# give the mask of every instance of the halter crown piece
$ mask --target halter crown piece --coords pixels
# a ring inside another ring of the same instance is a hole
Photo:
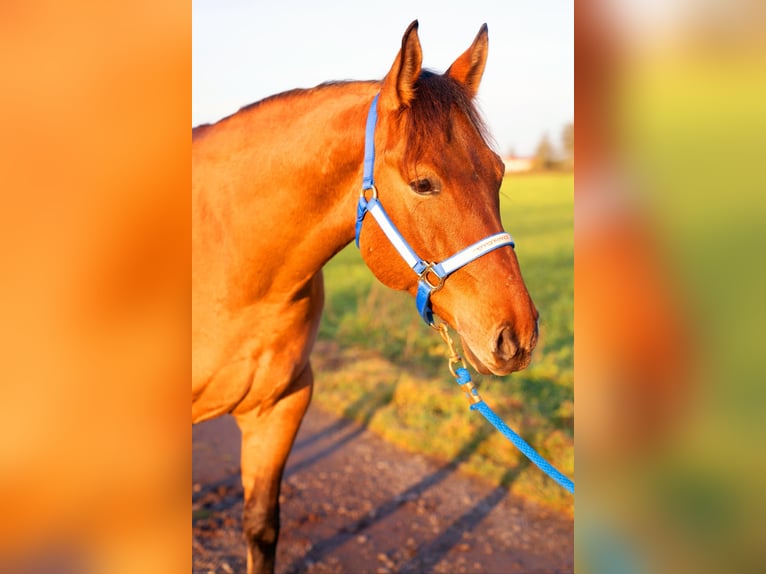
[[[434,323],[430,299],[431,294],[439,290],[448,276],[457,270],[483,255],[506,245],[515,246],[512,236],[505,232],[492,235],[471,245],[438,263],[427,262],[417,255],[390,219],[379,200],[373,177],[375,156],[374,137],[377,118],[377,103],[379,94],[377,94],[370,105],[366,125],[364,167],[362,189],[357,208],[356,233],[356,244],[359,248],[360,235],[365,215],[369,212],[374,217],[383,232],[407,264],[419,277],[416,304],[419,313],[425,322],[431,327]],[[364,196],[367,191],[371,191],[371,196],[369,200]]]

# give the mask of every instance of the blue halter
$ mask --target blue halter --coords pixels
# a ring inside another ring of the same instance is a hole
[[[386,236],[407,264],[418,276],[418,290],[416,298],[416,305],[419,313],[425,322],[430,326],[434,324],[433,315],[430,300],[431,295],[442,287],[445,280],[452,273],[483,255],[506,245],[516,246],[510,234],[504,232],[492,235],[462,250],[439,263],[427,262],[417,255],[395,226],[380,203],[373,177],[375,155],[374,136],[377,118],[377,109],[378,93],[373,100],[369,109],[366,125],[363,184],[357,209],[356,232],[356,244],[359,248],[360,235],[364,218],[367,213],[371,213]],[[371,198],[366,200],[365,193],[371,190]]]

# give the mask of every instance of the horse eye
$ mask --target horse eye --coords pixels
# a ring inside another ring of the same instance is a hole
[[[427,178],[423,178],[412,181],[410,184],[411,189],[415,192],[422,195],[426,195],[436,193],[438,192],[438,188],[436,184],[431,179]]]

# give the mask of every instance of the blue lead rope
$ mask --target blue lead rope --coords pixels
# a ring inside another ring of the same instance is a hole
[[[471,382],[470,374],[467,369],[462,367],[454,370],[458,384],[465,389],[473,403],[470,408],[479,412],[499,431],[508,439],[532,462],[567,491],[574,495],[574,485],[573,481],[556,469],[521,437],[503,422],[501,418],[480,398],[475,387],[471,383],[467,388],[463,386]]]

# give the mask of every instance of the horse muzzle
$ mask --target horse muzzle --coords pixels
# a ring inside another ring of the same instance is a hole
[[[537,320],[530,335],[522,338],[510,325],[502,325],[485,345],[477,348],[476,352],[461,334],[461,340],[466,359],[477,371],[483,374],[492,374],[500,376],[525,369],[531,361],[532,352],[536,346],[538,339],[538,327]],[[485,352],[478,351],[481,347]]]

